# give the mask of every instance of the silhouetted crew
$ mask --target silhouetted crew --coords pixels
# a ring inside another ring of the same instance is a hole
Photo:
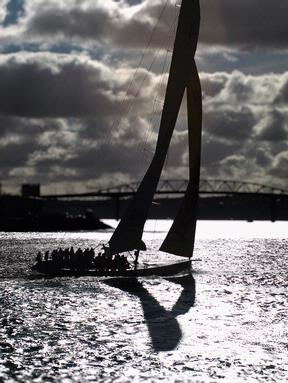
[[[37,263],[41,263],[42,261],[42,254],[40,250],[37,254],[36,259]]]
[[[93,264],[94,267],[96,271],[98,271],[100,266],[100,258],[99,253],[95,258]]]
[[[124,257],[125,261],[125,270],[126,270],[130,268],[130,264],[127,259],[127,257]]]
[[[77,265],[77,255],[74,251],[73,246],[70,250],[70,267],[73,272],[76,269]]]
[[[95,254],[94,249],[92,248],[90,248],[89,253],[89,267],[92,267],[94,262]]]
[[[78,248],[75,255],[76,255],[76,268],[78,269],[82,269],[83,267],[83,252],[81,248]]]
[[[55,263],[57,262],[58,256],[58,248],[57,250],[55,249],[54,249],[51,254],[52,261]]]
[[[64,259],[64,251],[61,247],[59,250],[57,259],[58,263],[63,263]]]
[[[90,257],[89,252],[90,252],[89,248],[86,248],[83,253],[83,265],[85,268],[89,268],[89,263]]]
[[[65,267],[67,267],[69,265],[70,257],[70,253],[69,248],[66,248],[64,251],[63,259],[64,263],[63,261]]]
[[[137,249],[136,251],[135,249],[134,256],[135,254],[134,264],[135,270],[137,268],[139,255],[140,251]]]
[[[48,261],[49,259],[49,251],[46,251],[44,257],[45,261]]]
[[[127,262],[127,258],[123,255],[121,256],[120,257],[120,270],[123,270],[121,271],[129,269],[130,266],[128,260]]]
[[[105,261],[106,263],[106,260],[104,254],[100,255],[100,266],[99,271],[103,272],[106,268]]]
[[[112,257],[111,262],[111,271],[113,271],[113,272],[117,270],[118,265],[117,264],[117,260],[116,256],[112,256],[111,259]]]
[[[120,270],[121,268],[121,258],[119,254],[117,253],[115,256],[115,270]]]
[[[44,257],[46,263],[49,259],[49,251],[46,251]]]
[[[108,271],[110,266],[109,263],[109,258],[108,254],[103,254],[103,258],[101,259],[103,259],[103,263],[104,271]]]

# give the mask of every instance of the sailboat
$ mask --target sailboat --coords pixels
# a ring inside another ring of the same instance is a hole
[[[121,253],[134,251],[138,254],[146,250],[146,246],[142,239],[143,231],[167,154],[172,135],[177,119],[182,101],[186,90],[187,103],[189,158],[189,183],[178,212],[168,233],[159,250],[167,253],[186,258],[185,261],[152,268],[137,268],[120,272],[119,275],[137,276],[154,274],[161,275],[172,275],[190,267],[193,253],[196,227],[200,169],[202,113],[202,98],[200,81],[195,61],[195,54],[198,40],[200,24],[200,7],[199,0],[182,0],[178,20],[168,80],[155,152],[150,165],[127,209],[109,241],[106,251],[112,256]],[[114,271],[111,275],[117,275]]]
[[[199,35],[200,21],[200,7],[199,0],[182,0],[178,21],[168,80],[162,113],[158,138],[155,153],[151,163],[124,215],[109,241],[109,252],[113,254],[135,250],[140,251],[146,251],[146,246],[142,239],[143,230],[166,157],[174,128],[176,123],[185,90],[187,95],[188,138],[189,148],[189,182],[179,210],[168,233],[159,250],[182,257],[188,258],[187,262],[181,262],[183,267],[189,266],[193,254],[197,216],[200,168],[202,118],[202,97],[200,81],[195,61],[195,54]],[[174,268],[179,268],[179,262]],[[167,268],[171,268],[172,266],[168,264]]]

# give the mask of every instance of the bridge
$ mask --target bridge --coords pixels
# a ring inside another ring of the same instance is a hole
[[[228,180],[201,179],[200,181],[199,194],[222,195],[245,195],[250,194],[275,196],[276,195],[288,195],[288,190],[269,186],[258,183]],[[116,185],[98,189],[94,191],[83,193],[56,194],[50,195],[42,195],[43,198],[65,199],[76,198],[106,197],[111,198],[124,198],[133,195],[137,190],[139,183],[133,182],[134,183]],[[158,185],[155,195],[183,195],[185,192],[188,184],[188,180],[161,180]]]
[[[235,219],[252,221],[255,220],[288,220],[288,191],[280,188],[272,187],[258,183],[238,181],[203,179],[200,182],[199,219]],[[44,195],[41,197],[47,200],[51,199],[68,204],[74,204],[91,209],[101,218],[120,218],[125,210],[128,201],[135,193],[140,184],[136,183],[115,185],[84,193],[72,193],[66,194]],[[181,199],[186,190],[188,184],[188,180],[161,180],[158,185],[154,202],[150,210],[149,218],[170,218],[174,217],[179,206]]]

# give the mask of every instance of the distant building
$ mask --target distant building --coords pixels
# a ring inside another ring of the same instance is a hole
[[[22,184],[21,189],[21,193],[22,197],[39,197],[40,195],[40,184]]]

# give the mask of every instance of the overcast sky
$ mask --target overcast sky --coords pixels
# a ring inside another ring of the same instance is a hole
[[[16,187],[25,182],[41,182],[43,192],[88,191],[102,186],[140,180],[148,165],[154,150],[174,34],[180,0],[0,0],[0,180],[4,191],[17,191]],[[196,57],[202,83],[204,109],[201,178],[245,180],[288,189],[288,67],[288,2],[283,0],[200,0],[202,13],[200,38]],[[163,176],[167,178],[187,178],[187,123],[184,103],[174,135]]]

